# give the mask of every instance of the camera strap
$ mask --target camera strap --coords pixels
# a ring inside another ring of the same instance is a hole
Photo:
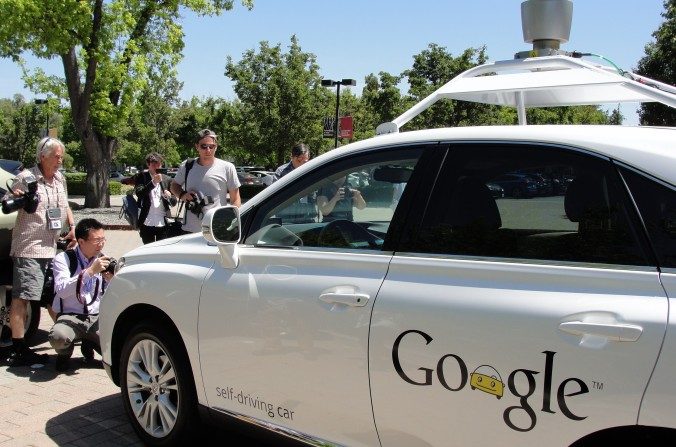
[[[184,206],[186,202],[181,200],[175,217],[175,221],[180,221],[184,223],[187,221],[187,206]],[[187,159],[185,165],[185,171],[184,190],[188,192],[188,175],[194,164],[198,159],[197,157],[192,159]],[[182,210],[185,216],[181,217],[181,214]]]
[[[76,298],[79,303],[83,305],[83,314],[87,315],[88,311],[87,307],[93,303],[97,299],[99,292],[100,285],[103,291],[104,287],[105,286],[101,286],[101,278],[97,276],[94,292],[90,301],[87,303],[85,298],[81,294],[81,290],[82,286],[85,267],[82,262],[78,255],[78,263],[81,269],[80,274],[79,272],[76,287]]]

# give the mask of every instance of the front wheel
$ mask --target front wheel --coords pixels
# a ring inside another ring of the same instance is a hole
[[[154,326],[140,325],[133,329],[123,348],[120,364],[121,390],[125,409],[134,429],[145,445],[160,446],[182,445],[197,425],[196,393],[187,355],[184,347],[177,336],[162,328]]]

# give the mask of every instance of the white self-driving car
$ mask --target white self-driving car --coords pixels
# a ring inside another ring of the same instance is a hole
[[[320,155],[262,191],[239,209],[228,206],[210,210],[203,219],[202,233],[162,241],[135,249],[119,260],[117,272],[101,303],[100,328],[104,364],[113,381],[121,387],[124,404],[137,433],[148,446],[178,444],[195,429],[198,416],[220,425],[243,421],[315,445],[383,446],[554,445],[604,445],[614,441],[657,442],[676,438],[676,306],[676,129],[611,126],[527,126],[473,127],[399,132],[399,128],[436,99],[450,98],[516,106],[523,124],[526,107],[629,101],[659,101],[676,106],[674,88],[634,80],[568,55],[555,55],[480,66],[449,82],[420,106],[378,129],[385,134]]]

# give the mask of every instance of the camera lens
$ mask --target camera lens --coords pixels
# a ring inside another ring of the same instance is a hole
[[[25,194],[24,196],[12,199],[2,200],[2,212],[5,214],[9,214],[20,209],[24,208],[25,200]]]

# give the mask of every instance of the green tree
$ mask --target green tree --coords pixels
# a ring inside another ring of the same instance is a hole
[[[176,165],[180,160],[175,141],[178,124],[175,109],[179,102],[179,95],[182,85],[174,76],[163,77],[158,73],[150,73],[150,81],[142,90],[139,95],[138,105],[130,113],[125,134],[120,140],[120,146],[114,158],[117,163],[132,166],[145,167],[145,156],[152,151],[162,154],[166,161],[167,165]]]
[[[4,158],[21,161],[27,167],[35,164],[36,158],[36,145],[45,126],[45,116],[39,106],[25,101],[22,95],[15,95],[13,99],[0,99],[0,158]]]
[[[398,85],[402,79],[402,75],[397,76],[384,72],[380,72],[377,76],[373,74],[369,74],[365,79],[365,85],[362,91],[361,101],[364,111],[361,121],[357,126],[359,130],[355,132],[358,139],[369,137],[375,135],[375,129],[379,124],[391,121],[405,111],[405,102]]]
[[[487,59],[485,48],[468,48],[460,56],[455,57],[444,48],[436,44],[430,44],[427,49],[414,56],[413,67],[402,74],[408,78],[409,86],[408,104],[417,103],[459,74],[475,66],[485,63]],[[407,127],[413,129],[475,125],[499,124],[502,116],[495,106],[459,101],[451,101],[445,100],[436,103],[409,123]]]
[[[248,152],[255,163],[270,166],[280,164],[287,159],[291,146],[298,141],[304,141],[314,148],[322,146],[322,118],[330,103],[330,93],[320,86],[320,78],[315,55],[302,51],[296,36],[292,36],[288,52],[284,54],[280,44],[271,47],[267,42],[261,42],[259,50],[247,50],[238,63],[228,56],[225,73],[234,83],[234,90],[238,97],[233,113],[228,117],[231,121],[224,135],[225,142],[234,151],[240,153]]]
[[[655,41],[648,43],[645,47],[645,55],[638,63],[637,73],[671,85],[676,85],[676,0],[664,0],[664,10],[662,14],[665,20],[653,34]],[[676,109],[667,106],[660,103],[645,103],[640,106],[639,115],[640,123],[644,125],[669,126],[676,126]]]
[[[63,0],[58,2],[41,0],[0,0],[0,57],[10,57],[21,63],[21,54],[29,52],[40,58],[60,58],[63,65],[65,79],[47,76],[39,69],[24,78],[33,91],[46,93],[69,100],[73,124],[86,154],[87,184],[85,202],[86,207],[109,206],[108,185],[108,171],[120,137],[137,99],[139,91],[147,84],[150,70],[167,75],[171,74],[180,58],[183,45],[183,35],[179,16],[187,9],[202,15],[214,15],[232,9],[234,0]],[[243,4],[251,9],[253,0],[242,0]]]

